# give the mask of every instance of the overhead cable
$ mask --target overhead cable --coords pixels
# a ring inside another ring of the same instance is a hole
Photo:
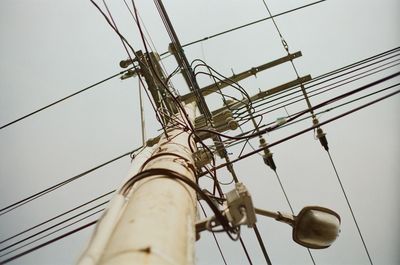
[[[376,103],[400,93],[400,89],[384,96],[369,102],[358,107],[352,109],[336,116],[320,123],[319,125],[323,125],[330,123],[338,119],[342,118]],[[312,130],[317,129],[318,125],[314,125],[310,127],[302,130],[298,132],[281,139],[270,144],[266,147],[271,147],[282,143],[292,139]],[[255,150],[241,156],[241,157],[232,160],[228,163],[235,163],[241,160],[251,156],[262,151],[263,151],[264,148],[259,148]],[[213,168],[213,170],[217,170],[226,166],[227,163],[223,163]],[[200,177],[204,175],[208,173],[204,172],[203,172],[199,174],[199,178]]]
[[[49,108],[70,98],[86,91],[118,76],[132,69],[133,68],[130,68],[115,74],[89,86],[58,100],[38,109],[32,112],[21,117],[1,126],[0,125],[0,130],[25,119],[31,116]]]
[[[16,255],[1,261],[0,260],[0,264],[5,264],[10,262],[25,255],[30,253],[39,249],[55,242],[66,237],[82,230],[91,226],[95,224],[99,220],[95,220],[70,231],[59,236],[41,244],[34,247]]]
[[[326,150],[328,154],[330,161],[335,173],[337,179],[341,189],[342,193],[343,194],[347,204],[352,217],[357,229],[360,238],[364,248],[366,254],[371,265],[373,265],[373,262],[371,256],[360,228],[352,207],[343,185],[342,181],[337,170],[337,168],[332,158],[331,154],[329,150]]]
[[[321,108],[327,105],[340,100],[347,97],[360,92],[369,88],[377,85],[394,78],[400,75],[400,72],[396,72],[396,73],[389,75],[357,88],[345,93],[327,100],[314,106],[311,110],[313,111],[317,109]],[[235,140],[246,139],[250,137],[255,137],[274,130],[280,127],[282,124],[276,124],[276,125],[268,127],[258,131],[258,132],[251,135],[243,136],[239,137],[231,136],[212,130],[206,129],[199,129],[195,132],[204,132],[218,135],[226,138]],[[305,110],[301,111],[297,114],[290,117],[287,122],[295,120],[304,115],[308,112],[310,112],[310,108]]]
[[[325,86],[312,90],[308,91],[310,98],[317,96],[332,90],[343,86],[380,72],[381,72],[394,67],[400,64],[399,62],[390,66],[388,66],[382,69],[377,70],[371,73],[367,73],[376,69],[371,69],[366,71],[335,82]],[[265,102],[260,101],[261,104],[253,106],[255,107],[253,108],[258,110],[254,111],[259,115],[263,115],[274,111],[291,105],[301,101],[301,95],[297,95],[292,97],[276,103],[260,109],[257,109],[267,104],[277,100],[276,98],[272,100],[265,100]],[[238,120],[242,120],[248,115],[244,112],[236,112],[237,117],[242,117]],[[289,96],[296,93],[296,91],[285,96]],[[241,114],[245,114],[245,116],[241,116]],[[361,75],[365,73],[369,74]],[[306,87],[307,90],[310,87]],[[281,104],[286,103],[283,105]]]
[[[277,24],[274,19],[270,10],[265,0],[262,0],[263,3],[268,13],[272,18],[272,21],[276,29],[281,40],[282,45],[288,55],[290,55],[289,46],[285,39],[284,38]],[[312,109],[312,106],[303,83],[304,82],[300,82],[300,87],[307,105],[311,114],[313,119],[313,123],[316,121],[318,123]],[[300,79],[300,77],[297,69],[292,59],[290,62],[298,80]],[[309,252],[314,265],[315,265],[314,259],[313,258],[311,252]]]
[[[114,25],[113,21],[109,18],[107,16],[104,12],[94,0],[90,0],[90,1],[100,13],[104,18],[108,24],[114,31],[118,36],[129,48],[135,56],[136,59],[137,57],[137,61],[141,67],[146,67],[143,62],[138,58],[140,58],[137,53],[135,49],[133,47],[122,34]],[[156,118],[162,127],[164,129],[164,125],[154,104],[149,95],[147,90],[145,89],[148,98],[156,115]],[[141,76],[139,74],[138,77],[144,88],[145,86]],[[139,73],[138,66],[134,64],[133,67],[137,73],[138,71]],[[133,60],[129,52],[128,51],[128,56],[131,61],[133,61]],[[166,131],[163,132],[167,135]]]
[[[355,102],[369,97],[383,92],[398,86],[400,85],[400,83],[395,84],[376,91],[370,93],[351,100],[345,102],[332,107],[330,107],[321,111],[315,113],[317,114],[314,115],[318,116],[339,108],[343,107],[347,105]],[[291,122],[288,122],[280,126],[273,131],[275,131],[284,128],[311,118],[311,115]],[[241,143],[245,141],[247,142],[250,139],[244,139],[239,141],[229,140],[225,141],[228,147],[231,147]],[[271,125],[276,124],[276,120],[272,122],[263,125],[259,127],[261,128],[271,126]],[[237,136],[242,136],[247,135],[254,131],[255,130],[251,130],[247,132],[241,131],[243,132]],[[296,112],[298,113],[292,114],[295,115],[301,112]],[[290,118],[290,115],[287,117],[286,118]],[[254,146],[252,149],[255,150]]]
[[[107,200],[81,212],[70,217],[55,224],[45,228],[33,234],[28,236],[0,249],[0,252],[4,252],[6,250],[19,245],[22,243],[30,239],[34,238],[51,230],[59,226],[77,218],[108,203],[110,201],[108,200]],[[19,247],[8,252],[4,254],[1,254],[0,258],[1,257],[17,250],[21,248],[20,245]],[[75,223],[76,223],[76,221],[68,225],[69,226]],[[22,246],[22,247],[26,246],[26,244]],[[44,237],[40,237],[40,239],[42,238]],[[60,230],[55,230],[58,231]],[[32,243],[27,243],[30,244]]]
[[[315,77],[304,84],[307,85],[307,89],[331,81],[335,79],[365,68],[387,60],[396,56],[400,55],[400,54],[397,54],[388,58],[383,59],[378,61],[376,61],[367,65],[362,65],[384,57],[400,51],[400,46],[395,48],[370,57],[361,60],[350,64],[320,75]],[[298,93],[298,91],[293,91],[301,86],[297,85],[285,91],[280,92],[272,95],[267,98],[275,98],[267,102],[271,102],[280,99],[287,97],[285,96]],[[261,101],[263,100],[255,100],[253,104],[256,106],[255,102]],[[361,67],[354,69],[353,68],[360,66],[361,65]],[[349,70],[352,69],[351,71],[345,72]],[[340,75],[336,75],[340,73]],[[319,80],[323,79],[323,81]],[[317,83],[317,81],[321,81]]]
[[[211,232],[212,234],[217,247],[223,261],[225,265],[227,265],[226,259],[223,253],[219,243],[216,237],[214,232],[212,230]],[[205,210],[203,206],[199,200],[198,202],[199,204],[205,217],[207,217],[207,215]]]
[[[255,21],[250,22],[246,24],[229,29],[200,39],[187,43],[182,45],[183,48],[203,41],[209,40],[216,37],[247,27],[256,24],[270,19],[274,17],[277,17],[303,9],[326,1],[327,0],[320,0],[322,1],[318,1],[305,5],[283,12],[276,14],[272,16],[263,18]],[[169,53],[169,51],[161,54],[160,56],[163,56]]]
[[[35,243],[58,232],[63,230],[82,221],[91,217],[104,211],[104,207],[103,209],[97,210],[97,211],[79,219],[58,229],[42,236],[34,240],[16,248],[0,256],[1,257],[3,257],[15,252],[19,250]]]
[[[5,239],[0,241],[0,244],[4,243],[10,240],[20,236],[37,228],[49,223],[50,222],[55,220],[77,210],[94,202],[108,195],[109,195],[116,191],[114,190],[111,191],[101,195],[82,204],[64,212],[58,215],[47,220],[29,228],[22,231],[16,234]]]
[[[38,198],[44,195],[60,188],[63,186],[68,184],[76,180],[81,178],[86,175],[94,171],[114,162],[135,152],[141,149],[143,147],[139,147],[132,151],[133,152],[128,152],[114,158],[108,161],[83,172],[75,176],[63,181],[56,184],[41,191],[27,197],[23,199],[5,207],[1,209],[0,210],[0,216],[5,214],[15,209],[20,207],[25,204]]]
[[[334,82],[314,90],[307,92],[312,93],[321,89],[332,86],[347,80],[352,80],[344,84],[346,84],[360,79],[373,74],[380,72],[398,65],[398,62],[400,59],[396,59],[377,66],[369,69],[362,72],[357,73],[356,72],[375,65],[386,61],[391,58],[396,56],[400,56],[400,52],[399,54],[371,63],[367,65],[363,65],[360,67],[347,72],[342,73],[333,77],[326,78],[330,76],[325,76],[324,80],[317,83],[312,82],[317,79],[322,80],[317,78],[311,80],[304,85],[306,85],[305,89],[308,90],[316,86],[318,86],[348,75],[354,73],[354,74],[350,76]],[[281,93],[275,94],[263,99],[257,100],[254,102],[262,102],[262,104],[258,104],[254,103],[254,107],[256,107],[279,100],[291,95],[297,94],[300,91],[291,91],[298,87],[297,86]],[[363,74],[368,74],[356,79],[352,79]],[[282,96],[278,96],[281,94],[286,94]],[[343,84],[336,86],[339,87],[343,85]],[[270,98],[274,98],[270,100],[266,100]],[[386,68],[379,69],[383,67]]]

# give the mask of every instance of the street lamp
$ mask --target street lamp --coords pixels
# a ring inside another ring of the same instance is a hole
[[[245,186],[241,183],[236,183],[236,188],[226,194],[225,208],[222,212],[232,226],[237,228],[241,225],[246,225],[249,227],[254,227],[256,220],[256,214],[272,218],[280,222],[289,224],[293,228],[292,237],[295,242],[305,247],[313,249],[321,249],[329,247],[335,241],[339,234],[341,221],[340,216],[335,212],[327,208],[316,206],[308,206],[303,208],[297,216],[286,213],[269,211],[253,207],[253,205],[250,194]],[[199,238],[199,232],[206,230],[210,230],[210,224],[219,225],[218,221],[214,216],[196,223],[197,238]]]
[[[341,224],[340,216],[335,212],[326,208],[318,206],[308,206],[303,208],[297,216],[279,212],[272,212],[255,208],[255,213],[261,215],[273,218],[278,221],[286,223],[292,226],[293,228],[292,236],[294,241],[299,244],[308,248],[315,249],[321,249],[329,247],[336,239],[340,231],[340,222]]]

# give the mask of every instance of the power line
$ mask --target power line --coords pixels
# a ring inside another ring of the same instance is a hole
[[[242,247],[248,260],[250,265],[253,265],[251,258],[248,252],[243,240],[241,236],[240,236],[239,240]]]
[[[272,14],[265,0],[262,0],[263,3],[268,13],[272,18],[272,21],[276,29],[281,40],[282,45],[288,55],[290,55],[289,46],[285,39],[284,38],[275,20],[272,16]],[[305,88],[303,82],[300,82],[300,87],[307,105],[309,109],[311,116],[312,114],[313,122],[317,121],[313,111],[311,103],[308,96]],[[298,80],[300,79],[300,77],[297,69],[292,59],[291,58],[290,62]],[[314,259],[313,258],[311,252],[309,252],[314,265],[315,265]]]
[[[79,219],[80,220],[75,221],[60,228],[54,231],[40,237],[34,240],[16,248],[0,256],[1,257],[3,257],[15,252],[19,250],[35,243],[58,232],[63,230],[71,226],[80,222],[104,211],[104,208],[97,211]]]
[[[260,245],[260,246],[262,250],[263,255],[268,265],[272,265],[272,264],[267,251],[264,245],[264,243],[263,243],[261,244]],[[254,224],[254,229],[253,229],[255,233],[256,237],[259,242],[263,242],[262,238],[259,232],[258,228],[256,224]]]
[[[318,91],[322,89],[331,87],[337,84],[347,80],[351,80],[351,81],[344,83],[332,88],[336,88],[371,75],[375,74],[393,67],[399,65],[397,63],[400,59],[395,59],[395,60],[385,63],[356,74],[350,76],[321,87],[307,92],[312,93]],[[376,64],[384,62],[393,57],[400,55],[399,54],[383,59],[379,61],[354,69],[348,72],[343,73],[337,76],[329,78],[315,84],[310,84],[313,79],[307,84],[305,89],[308,90],[312,88],[329,82],[364,69],[375,65]],[[278,97],[277,98],[277,94],[271,96],[257,101],[258,104],[254,104],[254,108],[282,99],[295,94],[299,93],[299,91],[295,91],[291,92],[295,87],[294,88],[289,90],[290,91],[286,91],[285,95]],[[368,73],[368,74],[356,79],[351,79],[361,75]],[[273,105],[268,107],[277,106],[279,104]],[[266,100],[270,98],[274,98],[270,100]],[[300,97],[296,96],[292,98]],[[243,110],[243,107],[239,108]],[[246,113],[244,110],[242,113]],[[313,95],[308,96],[312,97]],[[383,69],[379,69],[383,67]],[[331,89],[327,89],[327,91]]]
[[[200,91],[197,81],[189,63],[188,62],[186,57],[183,52],[182,47],[169,19],[166,13],[163,5],[160,0],[154,0],[155,3],[168,33],[177,53],[177,59],[179,56],[180,63],[183,67],[186,73],[190,90],[193,91],[197,99],[198,106],[200,110],[204,115],[206,119],[211,120],[211,114],[205,101],[203,96]],[[222,143],[222,140],[218,135],[214,137],[214,141],[216,144],[220,143],[222,144],[221,148],[223,151],[223,156],[228,163],[230,160],[226,153],[226,150]],[[238,181],[236,174],[232,166],[229,164],[227,164],[227,168],[235,180],[235,182],[239,182]],[[258,233],[257,239],[260,246],[263,250],[264,255],[267,255],[261,236],[260,237]],[[257,234],[258,231],[255,226],[254,230]],[[267,263],[269,260],[268,256],[266,256]]]
[[[214,34],[207,37],[202,38],[182,45],[183,48],[203,41],[209,40],[216,37],[235,31],[255,24],[268,20],[272,18],[277,17],[297,11],[305,8],[311,6],[318,4],[322,2],[325,2],[327,0],[320,0],[322,1],[318,1],[305,5],[283,12],[274,15],[269,17],[267,17],[245,24]],[[164,52],[159,56],[163,56],[169,53],[170,52]]]
[[[305,83],[307,85],[307,89],[330,81],[348,74],[365,68],[387,60],[388,58],[370,64],[339,75],[340,76],[333,76],[335,75],[344,72],[348,70],[370,62],[383,57],[394,53],[400,51],[400,46],[395,48],[376,55],[372,56],[356,62],[345,66],[320,75]],[[293,90],[301,86],[297,85],[285,91],[279,92],[267,98],[276,98],[273,101],[286,97],[288,95],[292,95],[298,92],[290,92]],[[318,83],[314,84],[314,83],[324,78],[324,80]],[[389,58],[395,57],[393,55]],[[332,78],[326,79],[328,77]],[[253,102],[258,102],[257,100]],[[394,55],[397,56],[400,54],[396,54],[398,55]],[[285,94],[282,96],[279,95]],[[261,101],[263,100],[258,100]]]
[[[0,264],[5,264],[10,262],[25,255],[37,250],[43,247],[53,243],[68,236],[80,231],[91,226],[95,224],[98,220],[95,220],[70,231],[59,236],[55,238],[41,244],[25,251],[0,262]]]
[[[328,155],[332,166],[333,168],[339,184],[345,199],[351,214],[361,240],[365,251],[371,265],[373,265],[373,262],[369,252],[365,241],[360,228],[357,220],[355,216],[354,212],[347,195],[340,177],[337,170],[336,166],[333,160],[329,150],[327,150]]]
[[[49,219],[34,226],[24,230],[20,232],[1,241],[0,240],[0,244],[4,243],[21,235],[33,230],[34,229],[44,225],[65,215],[83,207],[104,197],[113,193],[116,190],[112,190],[112,191],[106,193],[99,196],[80,205],[64,212],[56,216]]]
[[[343,79],[322,87],[309,91],[309,92],[315,94],[309,95],[312,97],[326,92],[352,82],[368,76],[388,69],[398,65],[398,63],[384,68],[360,77],[359,78],[352,79],[358,76],[380,68],[387,65],[398,61],[399,59],[381,65],[365,71]],[[291,93],[289,93],[283,96],[275,97],[280,93],[272,95],[261,101],[262,103],[258,105],[253,104],[255,108],[260,107],[269,103],[282,99],[286,98],[288,96],[297,94],[299,91],[289,92],[297,87],[286,91]],[[270,106],[264,108],[258,111],[258,112],[269,109],[275,106],[278,106],[271,110],[263,112],[262,115],[269,113],[300,101],[300,100],[293,101],[282,106],[279,106],[283,103],[290,101],[301,96],[294,96],[294,97],[287,99]],[[346,75],[365,68],[365,67],[372,66],[377,63],[383,62],[387,59],[394,57],[392,56],[390,57],[370,64],[340,75],[320,82],[317,84],[309,85],[306,89],[313,87]],[[344,70],[348,70],[354,67],[370,61],[369,59],[378,56],[378,55],[363,60],[353,64],[351,64],[351,67],[343,67],[325,74],[320,75],[326,78],[333,74],[336,74]],[[235,111],[236,117],[248,112],[244,111],[240,112]],[[312,84],[314,80],[319,80],[323,78],[318,77],[311,80],[308,84]],[[343,83],[343,81],[349,80],[349,78],[353,80]],[[322,89],[324,89],[322,92],[314,93]],[[245,108],[241,107],[237,109],[239,110]],[[241,118],[242,121],[245,117]],[[390,50],[392,51],[396,49]],[[265,125],[261,126],[264,127]]]
[[[1,209],[0,210],[0,216],[5,214],[13,210],[22,206],[23,205],[41,197],[46,194],[58,189],[65,185],[66,185],[94,171],[114,162],[135,152],[142,148],[143,147],[139,147],[132,151],[127,153],[125,153],[112,159],[108,161],[79,174],[66,180],[54,185],[34,194],[27,197],[23,199],[5,207]]]
[[[136,59],[140,66],[146,68],[147,66],[140,60],[140,56],[138,56],[138,54],[132,46],[116,27],[113,23],[107,16],[104,12],[94,0],[90,0],[90,1],[100,13],[104,18],[108,24],[114,31],[118,36],[129,48],[135,56]],[[149,95],[147,90],[145,89],[146,94],[151,104],[156,116],[157,121],[159,122],[163,129],[165,133],[166,134],[167,134],[164,128],[164,126],[163,122],[160,118],[159,114],[154,104]],[[144,83],[140,74],[138,74],[138,75],[139,80],[142,84],[143,87],[145,87]],[[137,65],[133,64],[133,67],[137,73],[138,73],[140,72]],[[133,59],[128,51],[128,57],[133,63]]]
[[[326,109],[316,113],[316,116],[323,114],[342,107],[360,100],[385,91],[391,89],[400,85],[400,83],[393,85],[386,87],[377,91],[375,91],[366,95],[361,96],[355,99],[350,100],[341,104]],[[310,118],[312,116],[308,116],[301,119],[296,120],[288,123],[286,123],[277,128],[276,130],[301,122]],[[248,139],[245,140],[238,141],[234,141],[230,140],[224,142],[228,145],[228,148],[241,143],[244,141],[248,141]],[[260,126],[260,128],[270,126],[277,123],[274,121]],[[248,132],[243,132],[242,130],[242,132],[239,136],[248,134]],[[255,150],[254,146],[252,149]],[[301,112],[294,114],[295,115],[299,113]],[[290,116],[286,117],[289,118]]]
[[[369,57],[350,64],[334,70],[321,75],[306,83],[311,83],[316,81],[320,79],[326,78],[326,77],[334,75],[347,70],[369,62],[399,51],[400,47],[396,47],[380,53]]]
[[[211,232],[212,234],[217,247],[223,261],[225,265],[227,265],[227,264],[226,260],[219,243],[216,237],[214,232],[212,230]],[[203,206],[199,200],[198,202],[199,204],[205,217],[207,217],[207,215],[205,210]]]
[[[386,87],[377,91],[372,92],[366,95],[361,96],[357,98],[350,100],[341,104],[337,105],[333,107],[328,108],[322,111],[316,113],[317,116],[331,111],[338,108],[342,107],[355,102],[366,98],[376,94],[381,93],[387,90],[391,89],[400,85],[400,83],[397,83],[397,84]],[[307,119],[311,117],[312,116],[310,116],[288,123],[286,123],[278,128],[277,129],[283,128]],[[270,125],[275,124],[275,122],[271,122],[271,123],[264,125]]]
[[[118,76],[132,69],[133,68],[129,68],[129,69],[122,71],[104,79],[87,87],[67,96],[51,103],[34,111],[23,116],[8,123],[1,126],[0,130],[25,119],[40,112],[49,108],[66,100],[86,91]]]
[[[323,122],[320,124],[322,125],[326,124],[340,118],[348,115],[354,112],[376,103],[382,100],[392,96],[396,94],[400,93],[400,90],[399,90],[385,96],[375,100],[363,105],[344,113],[337,116],[333,118]],[[306,132],[315,128],[311,127],[309,128],[301,131],[295,134],[278,141],[269,145],[270,146],[272,146],[290,139]],[[231,163],[233,163],[248,156],[253,155],[249,153],[239,159],[232,160]],[[261,149],[259,150],[254,150],[256,151],[251,153],[258,153]],[[225,165],[219,165],[216,169],[220,168]]]
[[[391,93],[380,98],[376,99],[372,101],[350,110],[320,123],[320,126],[334,121],[341,118],[374,104],[378,103],[378,102],[400,93],[400,89],[396,91]],[[274,142],[268,145],[267,147],[271,147],[280,144],[296,137],[305,133],[313,130],[317,128],[318,126],[319,125],[314,125],[310,127],[297,132],[291,135]],[[259,148],[257,149],[241,156],[241,157],[234,159],[229,162],[231,164],[235,163],[241,160],[251,156],[261,151],[265,148]],[[217,170],[226,166],[227,164],[228,163],[223,163],[211,169],[213,170]],[[207,173],[203,172],[199,174],[199,178]]]
[[[270,152],[269,149],[265,149],[264,156],[263,154],[264,163],[266,164],[273,170],[278,181],[282,192],[290,209],[293,216],[295,216],[295,214],[291,203],[289,199],[286,191],[283,185],[280,177],[277,171],[277,168]],[[255,121],[254,117],[250,111],[249,107],[248,109],[249,115],[255,128],[255,132],[259,133],[259,125],[261,123],[262,119],[260,121],[258,125]],[[260,142],[260,146],[262,146],[266,145],[266,141],[260,134],[259,138]],[[241,155],[243,150],[246,145],[247,141],[254,151],[256,149],[250,144],[249,139],[247,139],[245,144],[242,149],[241,153],[239,154],[239,158]],[[312,261],[315,265],[315,261],[313,256],[309,248],[307,248],[307,250]],[[267,151],[270,156],[269,160],[266,160],[267,153]],[[262,115],[261,118],[263,117]]]
[[[68,222],[93,210],[108,203],[110,201],[106,200],[108,201],[103,202],[92,207],[79,213],[60,222],[44,229],[31,235],[24,238],[18,241],[0,249],[0,252],[2,252],[13,247],[18,245],[28,240],[44,233],[58,226]],[[1,257],[15,251],[16,250],[20,248],[20,247],[16,249],[15,249],[0,256]],[[25,246],[27,245],[22,245]]]
[[[400,72],[398,72],[389,75],[357,88],[340,95],[327,100],[312,107],[312,111],[323,107],[334,102],[338,101],[372,87],[387,81],[396,77],[400,75]],[[203,129],[195,130],[198,132],[204,132],[219,135],[229,139],[238,140],[245,139],[258,136],[272,131],[280,127],[280,124],[276,124],[276,125],[265,128],[251,135],[244,136],[238,137],[226,135],[213,130]],[[287,122],[295,120],[304,115],[308,112],[310,112],[310,109],[306,109],[299,112],[288,119]]]
[[[326,89],[320,92],[310,95],[310,98],[326,92],[341,86],[360,79],[368,76],[382,71],[398,65],[398,62],[397,64],[389,66],[385,68],[352,80],[348,82],[343,83],[333,87],[329,87],[344,81],[357,76],[357,74],[349,78],[346,78],[342,80],[337,81],[326,86],[309,91],[311,93],[316,92],[321,89],[326,88]],[[299,95],[282,101],[257,111],[256,113],[262,111],[265,111],[260,114],[256,114],[259,115],[257,116],[266,114],[285,107],[295,103],[301,101],[301,99],[293,101],[290,100],[301,97]],[[298,91],[287,94],[288,95],[284,96],[270,100],[264,103],[259,105],[260,106],[264,105],[268,102],[272,102],[278,99],[284,98],[293,94],[296,94]],[[360,74],[366,73],[373,70],[377,69],[390,63],[388,63],[382,65],[366,71]],[[339,106],[343,106],[349,103],[353,102],[357,100],[365,97],[359,97],[358,99],[350,101],[350,102],[339,105]],[[262,125],[261,127],[265,127],[268,125],[276,124],[276,120],[266,125]],[[280,127],[285,127],[290,124],[293,124],[285,121],[285,125]],[[265,110],[269,109],[274,106],[279,106],[275,108],[267,111]],[[393,86],[377,91],[383,91],[392,87]],[[330,109],[326,110],[318,113],[318,114],[329,111]],[[292,101],[284,105],[280,105],[288,101]],[[292,117],[288,113],[288,117],[286,119]],[[243,120],[247,117],[243,117],[239,120]],[[245,121],[241,126],[249,121]],[[301,112],[299,112],[292,115],[296,115]],[[391,64],[397,60],[390,62]],[[376,94],[374,93],[368,95]],[[318,83],[322,84],[323,82]],[[241,115],[239,112],[239,116]],[[245,115],[248,116],[248,114]],[[237,144],[237,142],[234,143]],[[332,80],[334,79],[329,79]],[[241,112],[244,113],[246,112]],[[303,120],[305,119],[300,119]],[[292,122],[295,123],[297,122]]]
[[[283,194],[288,205],[292,214],[294,215],[294,210],[291,203],[289,199],[286,191],[282,183],[279,175],[275,169],[274,172],[276,176],[278,181]]]
[[[361,75],[386,65],[380,66],[355,75],[349,77],[335,82],[331,84],[312,90],[308,91],[309,93],[309,98],[311,98],[348,84],[359,80],[372,75],[386,70],[394,67],[400,64],[400,62],[368,74]],[[302,95],[297,95],[290,98],[274,104],[264,108],[259,109],[254,113],[260,113],[257,115],[263,115],[288,106],[296,103],[301,101],[303,99],[298,99]],[[270,101],[264,100],[266,102],[260,101],[261,104],[254,106],[255,109],[277,100],[278,99],[268,100]],[[245,111],[241,112],[237,112],[236,114],[238,117],[242,114],[246,114],[246,116],[244,116],[239,120],[242,120],[248,116]],[[297,93],[297,91],[284,96],[289,96]],[[363,76],[356,77],[360,75]],[[280,105],[284,103],[287,104]],[[272,110],[267,110],[272,108]],[[285,97],[280,97],[283,98]]]
[[[374,103],[375,102],[377,102],[383,99],[383,98],[380,99],[376,100],[373,102],[368,103],[368,105],[370,105]],[[389,97],[390,96],[392,95],[388,95],[384,97],[385,98]],[[399,93],[400,91],[396,91],[395,94]],[[363,108],[363,106],[362,106],[357,109]],[[326,123],[325,121],[324,125]]]

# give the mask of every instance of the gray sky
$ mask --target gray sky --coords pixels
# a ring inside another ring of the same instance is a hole
[[[37,1],[3,0],[0,5],[0,126],[38,108],[120,71],[118,63],[127,56],[120,41],[89,1]],[[95,166],[141,145],[139,122],[138,81],[134,78],[123,81],[114,79],[74,98],[0,131],[0,204],[1,208]],[[399,185],[399,95],[325,126],[333,157],[375,264],[399,264],[400,213],[398,189]],[[399,2],[394,0],[376,1],[330,1],[275,19],[292,52],[300,50],[304,55],[295,61],[300,74],[316,76],[398,46],[400,42]],[[296,211],[307,205],[320,205],[334,209],[342,216],[342,232],[333,246],[327,249],[312,252],[317,264],[369,264],[328,157],[312,134],[312,132],[272,148],[281,179]],[[284,56],[285,52],[270,20],[184,49],[190,61],[199,57],[227,76]],[[112,164],[10,213],[0,216],[0,240],[12,235],[115,188],[128,170],[130,161],[126,158]],[[182,44],[267,16],[262,1],[165,1],[165,5]],[[234,165],[239,177],[250,190],[257,208],[289,211],[273,172],[266,167],[259,156],[253,156]],[[306,251],[292,241],[290,227],[260,216],[258,224],[273,264],[312,264]],[[84,248],[93,229],[88,229],[16,260],[11,264],[73,264]],[[286,64],[241,82],[250,95],[296,78],[294,71]],[[169,40],[152,1],[137,1],[139,12],[159,53],[166,51]],[[122,1],[109,1],[110,9],[121,31],[136,49],[143,49],[136,26]],[[196,245],[198,264],[223,264],[210,234],[203,233],[202,238]],[[231,242],[225,234],[218,236],[228,264],[247,264],[239,242]],[[263,258],[252,231],[242,228],[243,238],[255,264],[263,264]],[[396,71],[396,67],[381,74],[311,99],[314,104]],[[311,119],[267,135],[267,141],[272,142],[311,125]],[[312,1],[285,1],[269,0],[272,13],[277,13],[306,4]],[[156,136],[158,127],[149,103],[145,101],[147,136]],[[323,121],[360,104],[359,103],[322,115],[319,119]],[[188,90],[178,75],[172,82],[182,95]],[[264,117],[265,124],[283,115],[285,111],[281,109]],[[171,56],[163,61],[168,73],[174,70],[176,64]],[[211,109],[219,108],[222,103],[218,97],[209,97]],[[290,114],[306,107],[305,102],[287,107]],[[210,84],[209,78],[199,77],[200,85]],[[240,151],[240,147],[230,150],[234,158]],[[228,173],[221,171],[222,180],[229,180]],[[226,93],[238,96],[233,90],[227,88]],[[395,84],[398,78],[386,84]]]

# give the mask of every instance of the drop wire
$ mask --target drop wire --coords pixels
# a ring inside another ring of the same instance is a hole
[[[360,228],[357,220],[355,216],[354,212],[347,195],[340,177],[337,170],[336,166],[333,160],[329,150],[327,150],[328,155],[332,166],[336,175],[337,179],[343,194],[349,209],[355,224],[360,238],[362,242],[364,249],[371,265],[373,265],[373,262],[369,252],[365,241]]]

